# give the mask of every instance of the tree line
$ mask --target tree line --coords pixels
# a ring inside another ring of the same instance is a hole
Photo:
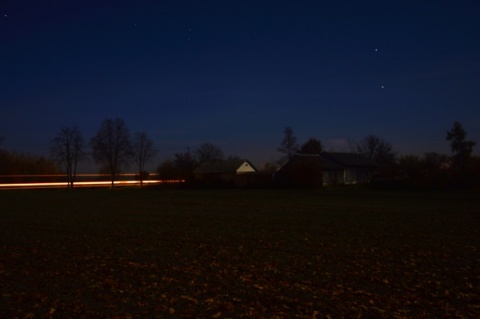
[[[90,157],[100,167],[99,172],[109,174],[112,188],[119,173],[132,164],[136,165],[137,177],[142,187],[143,182],[149,175],[145,170],[145,165],[153,160],[157,153],[154,143],[145,132],[137,132],[132,136],[124,120],[117,118],[115,119],[105,119],[96,133],[87,144],[81,130],[76,126],[66,126],[61,128],[51,141],[50,158],[40,156],[10,152],[0,148],[0,175],[41,175],[62,173],[66,175],[68,188],[73,188],[77,175],[78,164]],[[160,164],[157,170],[161,179],[186,179],[198,164],[206,161],[223,160],[225,157],[222,149],[210,143],[203,143],[193,154],[189,151],[185,153],[176,153],[173,160],[166,160]],[[228,159],[238,158],[231,155]],[[0,146],[2,141],[0,137]]]
[[[157,152],[153,145],[153,141],[148,136],[145,132],[137,132],[132,137],[123,119],[105,119],[102,123],[96,134],[92,137],[89,143],[91,151],[90,155],[96,163],[100,165],[102,171],[109,172],[112,188],[117,176],[123,167],[132,163],[136,165],[139,180],[141,186],[147,175],[144,168],[146,164],[154,158]],[[86,146],[82,132],[75,126],[70,127],[63,127],[52,141],[51,154],[52,159],[59,165],[60,165],[67,176],[68,187],[72,188],[75,180],[78,163],[86,158],[88,154],[86,150]]]
[[[13,176],[7,180],[10,181],[16,181],[16,175],[35,175],[56,174],[60,172],[56,164],[48,158],[44,156],[39,156],[35,155],[9,151],[1,148],[1,143],[2,139],[0,139],[0,175],[4,175]]]
[[[145,165],[153,160],[158,152],[153,142],[145,132],[137,132],[132,136],[123,119],[104,119],[97,132],[87,144],[81,131],[77,126],[62,127],[51,141],[50,158],[6,151],[0,147],[0,175],[29,174],[33,175],[65,173],[69,188],[73,188],[77,173],[78,164],[91,157],[100,167],[100,172],[109,174],[112,188],[119,173],[131,164],[135,165],[138,179],[142,185],[148,174],[145,170]],[[378,168],[376,176],[377,181],[399,182],[406,183],[416,187],[432,188],[445,187],[449,185],[477,185],[480,178],[480,158],[472,156],[475,141],[467,140],[467,133],[460,122],[454,122],[453,126],[446,134],[445,139],[450,143],[452,155],[448,156],[432,152],[426,153],[422,157],[415,155],[406,155],[398,156],[390,143],[375,135],[367,135],[361,141],[350,146],[352,152],[363,154],[377,164]],[[241,158],[237,156],[225,156],[222,148],[210,143],[204,143],[192,151],[174,153],[173,158],[162,161],[156,169],[160,179],[188,179],[195,168],[201,163],[210,161]],[[312,137],[300,145],[292,128],[286,127],[283,133],[283,138],[277,150],[283,156],[276,162],[265,163],[264,171],[273,171],[297,154],[321,154],[325,149],[320,139]]]
[[[9,152],[0,148],[0,175],[39,175],[63,173],[66,175],[68,188],[73,188],[77,173],[78,164],[91,156],[96,163],[100,165],[100,171],[109,173],[112,187],[118,174],[124,166],[132,163],[136,165],[141,185],[146,176],[144,168],[146,163],[153,159],[157,151],[153,146],[153,142],[145,132],[137,132],[132,136],[124,121],[118,119],[105,119],[97,132],[87,144],[81,131],[77,126],[62,127],[52,140],[50,150],[50,158],[39,156]],[[90,153],[86,147],[90,146]]]
[[[396,187],[430,189],[465,188],[479,187],[480,183],[480,157],[472,155],[476,142],[467,139],[467,133],[460,122],[455,121],[452,128],[446,132],[445,140],[450,143],[452,155],[450,156],[427,151],[423,156],[411,155],[403,155],[399,156],[390,143],[375,135],[367,135],[361,141],[350,146],[352,152],[361,154],[375,162],[378,167],[374,182],[378,185],[384,187]],[[282,155],[281,162],[286,162],[296,154],[320,154],[325,151],[320,139],[310,138],[302,145],[298,144],[294,131],[291,127],[286,127],[284,131],[284,137],[278,150]]]

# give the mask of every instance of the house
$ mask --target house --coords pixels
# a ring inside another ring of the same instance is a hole
[[[362,184],[370,182],[372,177],[375,172],[377,168],[377,164],[372,160],[361,154],[357,153],[324,152],[320,155],[327,160],[339,165],[343,168],[343,175],[341,178],[341,184]]]
[[[232,159],[230,160],[218,160],[210,162],[205,162],[198,166],[193,172],[194,181],[197,185],[210,186],[236,186],[238,187],[247,186],[252,176],[258,171],[248,160],[240,159]]]
[[[343,172],[343,167],[328,160],[318,154],[296,154],[286,163],[279,169],[275,175],[275,184],[280,187],[309,188],[317,188],[321,187],[325,184],[331,184],[339,180]]]
[[[375,163],[362,155],[353,153],[337,153],[325,152],[321,154],[297,154],[281,167],[275,176],[275,182],[277,186],[284,187],[316,188],[328,185],[353,184],[369,182],[376,168]]]

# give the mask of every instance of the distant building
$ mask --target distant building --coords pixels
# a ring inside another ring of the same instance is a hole
[[[275,184],[280,187],[309,188],[320,188],[326,183],[330,183],[335,180],[341,175],[342,167],[325,159],[321,155],[305,154],[296,154],[277,171],[275,175]]]
[[[340,181],[343,184],[362,184],[370,182],[373,175],[376,171],[377,167],[376,163],[372,160],[361,154],[357,153],[324,152],[320,155],[326,159],[342,167],[342,175]]]
[[[318,188],[329,185],[368,183],[376,169],[376,164],[372,161],[361,154],[351,153],[329,153],[325,152],[321,154],[297,154],[281,167],[275,175],[275,184],[281,187]]]
[[[229,186],[244,187],[253,182],[257,172],[257,170],[248,160],[240,159],[233,159],[231,160],[220,160],[209,162],[205,162],[198,166],[193,172],[194,183],[201,186]]]

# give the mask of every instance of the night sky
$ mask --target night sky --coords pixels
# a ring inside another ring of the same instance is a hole
[[[176,153],[194,149],[206,141],[222,147],[226,155],[236,155],[249,159],[260,167],[266,162],[281,156],[277,151],[286,125],[293,128],[300,144],[310,137],[320,138],[327,150],[350,151],[349,141],[358,141],[368,134],[374,134],[391,143],[399,154],[422,154],[428,151],[450,154],[445,135],[457,119],[468,132],[467,138],[480,142],[480,0],[446,1],[158,1],[0,1],[0,135],[5,149],[47,155],[52,139],[62,126],[78,125],[88,142],[105,118],[122,118],[132,133],[145,130],[160,152],[153,166]]]

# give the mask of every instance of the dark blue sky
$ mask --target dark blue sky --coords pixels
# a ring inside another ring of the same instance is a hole
[[[248,158],[258,165],[281,156],[276,150],[282,139],[285,126],[293,127],[300,143],[315,136],[329,149],[349,151],[349,141],[358,141],[367,134],[374,134],[390,142],[400,154],[422,154],[427,151],[450,152],[445,133],[456,119],[463,124],[470,138],[480,143],[480,2],[476,0],[452,1],[132,1],[11,1],[0,1],[0,136],[4,137],[3,146],[10,150],[47,155],[51,140],[62,126],[77,125],[89,141],[105,118],[123,118],[132,133],[143,130],[154,140],[159,153],[156,163],[174,153],[196,148],[204,141],[221,146],[226,153]]]

